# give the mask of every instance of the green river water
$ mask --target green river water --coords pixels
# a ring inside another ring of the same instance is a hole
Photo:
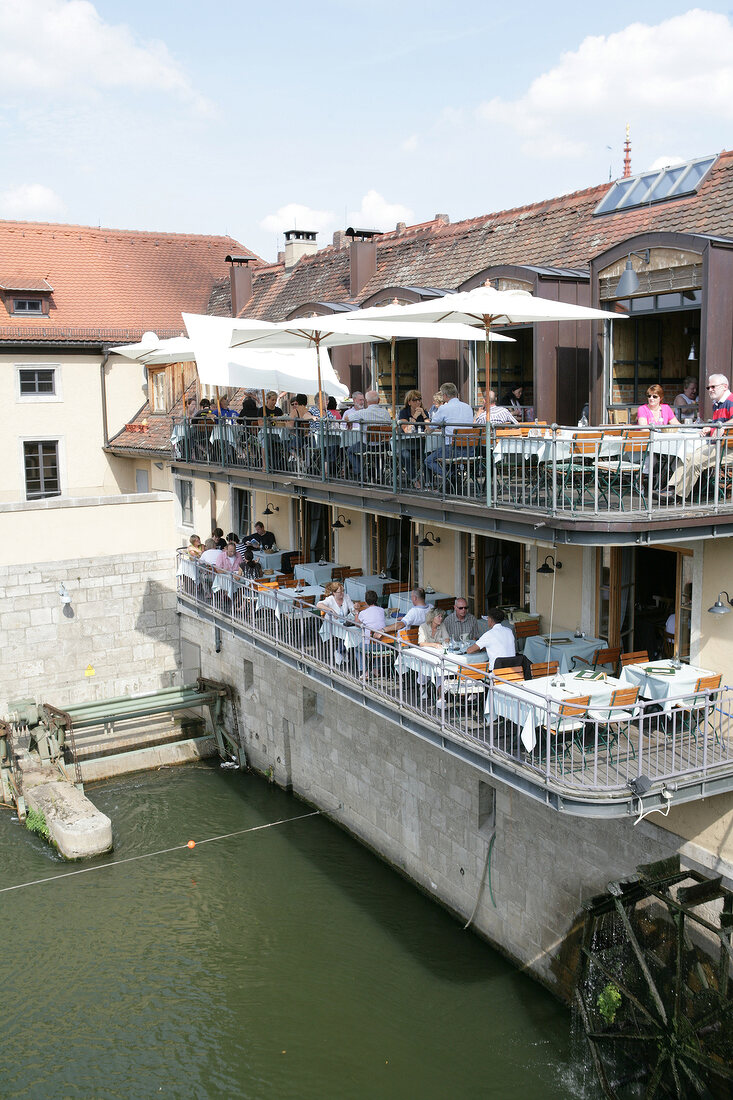
[[[99,865],[199,840],[196,846],[2,894],[4,1012],[0,1096],[38,1100],[176,1097],[318,1100],[514,1098],[546,1100],[577,1095],[570,1073],[570,1017],[550,995],[321,815],[203,845],[206,838],[306,813],[309,807],[257,777],[203,765],[125,777],[87,790],[96,805],[112,818],[116,850]],[[2,886],[46,878],[90,864],[67,865],[3,809],[0,819]]]

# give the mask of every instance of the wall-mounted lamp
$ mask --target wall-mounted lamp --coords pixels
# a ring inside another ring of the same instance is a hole
[[[639,278],[637,272],[634,270],[631,257],[634,256],[641,258],[643,263],[647,265],[650,263],[650,249],[646,249],[639,251],[633,251],[629,252],[625,268],[619,279],[616,289],[616,298],[624,298],[636,292],[639,286]]]
[[[63,583],[59,585],[58,593],[61,598],[61,603],[65,606],[71,604],[72,599],[65,587]]]
[[[545,558],[543,563],[537,570],[537,574],[549,575],[562,568],[562,563],[558,561],[549,553]]]
[[[350,526],[352,522],[351,520],[347,518],[342,514],[338,514],[336,519],[331,525],[331,529],[341,529],[345,526]]]
[[[727,591],[723,590],[719,594],[713,606],[708,609],[708,613],[719,614],[726,614],[730,612],[733,603]],[[725,606],[721,598],[724,595],[729,606]]]
[[[266,516],[270,516],[276,512],[279,512],[279,507],[275,506],[268,502],[266,502],[266,507],[262,514]]]
[[[429,530],[424,532],[424,537],[418,542],[418,546],[425,548],[429,548],[433,547],[441,541],[440,537],[435,536],[433,532]]]

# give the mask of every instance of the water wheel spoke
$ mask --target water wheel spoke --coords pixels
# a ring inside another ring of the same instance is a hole
[[[589,1033],[590,1024],[584,999],[581,990],[577,988],[575,994],[575,998],[588,1039],[588,1045],[601,1089],[607,1100],[617,1100],[616,1095],[609,1084],[603,1064],[594,1042]]]
[[[648,967],[642,951],[623,905],[619,898],[615,898],[616,909],[624,926],[631,947],[637,959],[639,966],[648,986],[650,993],[662,1020],[666,1024],[668,1020],[665,1008],[655,982]]]
[[[733,1007],[733,999],[725,1002],[721,1001],[708,1010],[706,1013],[693,1022],[694,1029],[698,1032],[719,1020],[721,1021],[730,1014]]]
[[[670,1061],[670,1066],[676,1089],[678,1100],[685,1100],[685,1096],[683,1092],[675,1058],[671,1056]]]
[[[652,1100],[656,1096],[662,1079],[662,1075],[667,1056],[664,1051],[660,1051],[657,1061],[649,1081],[645,1095],[645,1100]]]
[[[722,1078],[726,1080],[733,1081],[733,1068],[716,1058],[704,1052],[693,1047],[685,1046],[683,1053],[684,1060],[689,1060]]]
[[[613,1031],[614,1032],[588,1032],[588,1037],[598,1041],[611,1041],[615,1042],[619,1040],[643,1043],[654,1043],[658,1042],[662,1034],[661,1032],[643,1034]]]
[[[706,1096],[710,1095],[705,1081],[698,1077],[691,1067],[683,1060],[680,1065],[680,1067],[685,1075],[700,1095]],[[681,1092],[680,1096],[685,1100],[686,1094]]]
[[[600,960],[598,956],[592,954],[584,948],[585,953],[592,962],[610,982],[612,982],[627,999],[644,1015],[648,1022],[655,1026],[658,1026],[658,1021],[653,1015],[616,975]]]

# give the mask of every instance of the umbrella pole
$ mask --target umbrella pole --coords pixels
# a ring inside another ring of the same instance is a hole
[[[395,337],[393,336],[390,341],[391,351],[391,385],[392,407],[392,418],[396,419],[396,374],[395,351]]]
[[[319,409],[321,420],[324,416],[323,397],[321,375],[320,352],[320,340],[317,336],[316,340],[317,362],[318,400],[319,398]]]

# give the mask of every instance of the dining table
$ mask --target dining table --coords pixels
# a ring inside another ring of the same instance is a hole
[[[606,648],[608,644],[604,639],[588,636],[576,637],[574,632],[563,630],[553,630],[552,635],[539,635],[528,637],[524,645],[524,656],[532,663],[554,661],[558,662],[560,672],[565,673],[573,670],[572,657],[580,657],[589,662],[597,650]]]
[[[282,569],[282,558],[296,551],[290,550],[254,550],[252,547],[253,559],[259,562],[263,569],[270,569],[274,572],[280,572]]]
[[[366,592],[371,589],[377,594],[379,600],[383,594],[384,586],[394,582],[395,578],[390,576],[370,575],[368,576],[347,577],[344,583],[345,590],[352,600],[357,600],[361,601],[365,600]]]
[[[401,592],[393,593],[389,596],[388,607],[388,611],[395,611],[403,614],[408,612],[412,606],[411,590]],[[425,603],[433,607],[437,601],[447,599],[455,599],[450,593],[425,590]]]
[[[711,671],[684,663],[677,669],[670,661],[659,660],[627,665],[622,668],[620,676],[621,683],[630,686],[638,686],[640,698],[661,702],[663,712],[668,714],[674,703],[680,696],[691,695],[699,678],[714,675]]]
[[[530,753],[536,746],[538,728],[547,726],[548,717],[557,718],[557,706],[573,698],[590,697],[590,706],[596,708],[608,706],[612,692],[623,685],[621,680],[598,671],[583,670],[523,681],[494,681],[494,690],[486,699],[485,716],[491,722],[499,717],[519,727],[522,745]]]
[[[298,608],[297,601],[304,596],[314,596],[317,603],[323,596],[324,588],[320,585],[305,585],[300,588],[281,588],[259,589],[257,599],[257,610],[274,610],[277,620],[283,615],[301,617],[307,613],[312,613],[312,608],[307,605],[310,610],[306,612],[306,605]]]
[[[332,573],[337,564],[336,562],[314,561],[296,564],[294,568],[294,575],[296,579],[313,586],[320,585],[324,585],[332,579]]]
[[[400,676],[410,671],[415,672],[421,686],[429,681],[440,687],[445,676],[457,676],[462,667],[486,663],[485,653],[466,654],[446,647],[437,648],[412,646],[403,649],[395,660],[395,669]]]

